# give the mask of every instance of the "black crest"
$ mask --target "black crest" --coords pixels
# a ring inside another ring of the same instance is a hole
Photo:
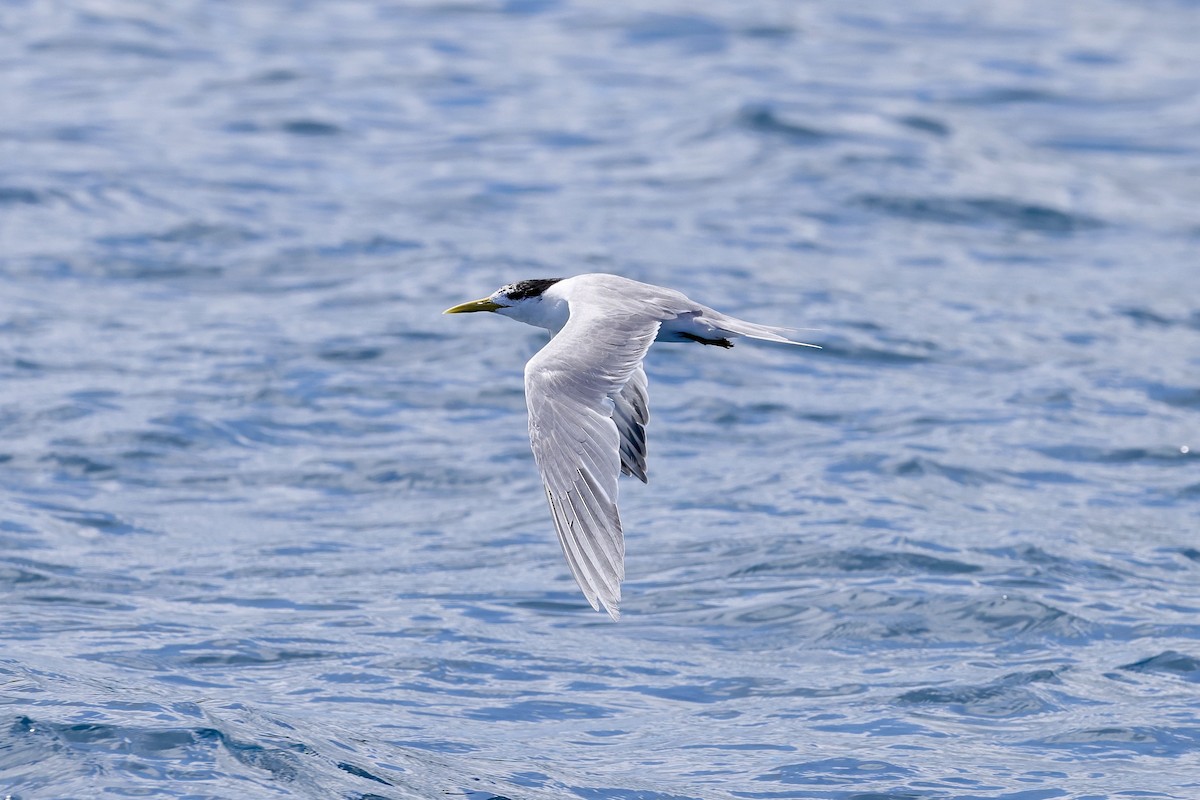
[[[517,301],[541,295],[551,286],[561,280],[561,278],[553,279],[533,279],[520,281],[502,288],[501,293],[513,301]]]

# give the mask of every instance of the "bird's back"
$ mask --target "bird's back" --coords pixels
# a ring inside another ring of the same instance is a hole
[[[586,308],[592,313],[624,319],[634,318],[658,321],[661,325],[657,340],[673,342],[697,342],[731,347],[730,337],[747,337],[793,344],[804,344],[789,338],[792,329],[749,322],[723,313],[696,302],[677,290],[637,281],[620,276],[602,273],[590,273],[562,280],[548,291],[559,294],[572,308]]]

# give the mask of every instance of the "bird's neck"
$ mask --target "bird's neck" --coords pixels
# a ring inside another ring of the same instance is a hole
[[[569,317],[569,307],[565,298],[549,296],[548,292],[539,302],[529,303],[513,308],[508,315],[524,323],[547,329],[553,334],[557,334],[566,323]]]

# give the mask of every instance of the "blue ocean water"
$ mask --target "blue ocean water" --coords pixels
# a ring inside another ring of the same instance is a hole
[[[1200,797],[1200,6],[1186,0],[640,3],[585,0],[17,2],[0,17],[0,797],[635,799],[1015,800]],[[527,442],[521,368],[545,336],[504,319],[439,314],[514,279],[606,271],[679,288],[699,301],[759,322],[803,327],[823,351],[742,342],[732,350],[658,344],[651,352],[650,484],[623,483],[628,578],[620,624],[588,609],[559,552]]]

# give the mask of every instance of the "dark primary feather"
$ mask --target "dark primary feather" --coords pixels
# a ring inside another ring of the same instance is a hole
[[[620,453],[622,474],[635,476],[644,483],[647,482],[646,463],[646,448],[645,427],[649,420],[649,415],[646,374],[640,365],[633,372],[628,381],[619,393],[609,395],[614,402],[614,412],[613,417],[620,435]]]

